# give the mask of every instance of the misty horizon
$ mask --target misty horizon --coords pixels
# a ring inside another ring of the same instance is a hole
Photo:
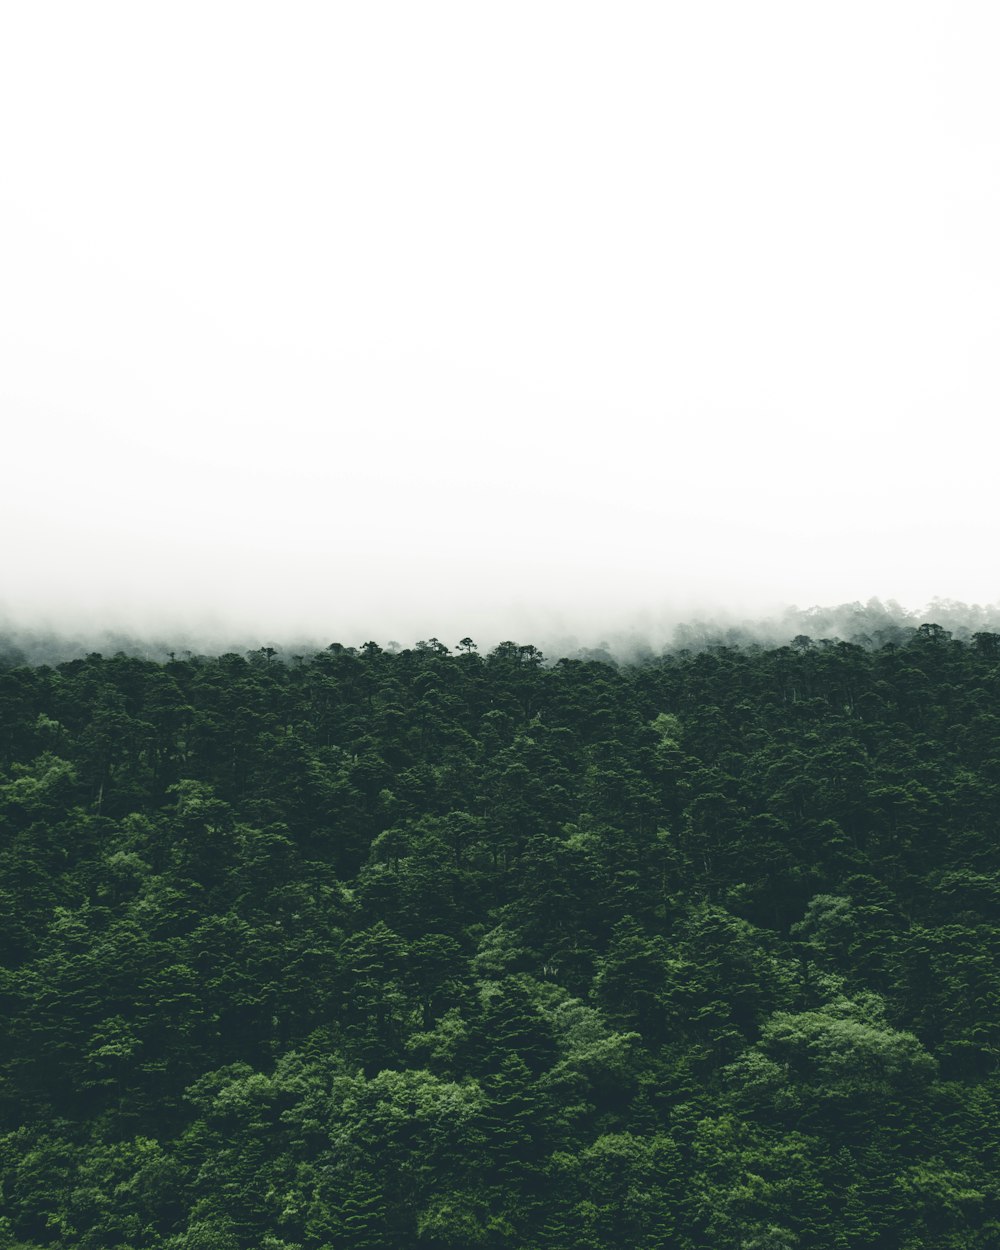
[[[14,620],[0,613],[0,664],[57,663],[90,655],[122,653],[160,661],[174,655],[209,657],[271,648],[284,661],[338,645],[358,649],[371,643],[393,652],[437,644],[453,652],[469,641],[484,655],[506,641],[537,648],[549,663],[565,658],[594,658],[629,663],[668,654],[720,646],[783,646],[803,637],[814,643],[847,642],[872,647],[905,641],[923,624],[936,624],[960,641],[968,641],[978,632],[1000,631],[1000,604],[978,605],[938,599],[921,610],[910,610],[897,603],[874,600],[803,609],[790,606],[767,617],[720,613],[668,620],[662,616],[654,629],[639,619],[619,629],[575,632],[518,628],[474,634],[455,628],[400,633],[399,638],[374,630],[358,635],[335,634],[319,629],[272,633],[244,629],[178,628],[167,630],[134,628],[123,622],[76,627],[66,622]]]
[[[561,648],[635,636],[659,648],[686,622],[779,620],[791,605],[891,603],[920,614],[933,602],[1000,604],[995,491],[998,410],[1000,86],[993,63],[1000,12],[977,2],[948,13],[930,4],[843,5],[830,14],[790,4],[696,6],[510,5],[494,13],[448,2],[369,9],[304,3],[282,21],[258,4],[173,5],[169,16],[109,0],[90,6],[10,6],[0,19],[0,105],[4,184],[0,198],[0,414],[0,615],[19,628],[98,636],[108,629],[143,638],[321,640],[526,637]]]

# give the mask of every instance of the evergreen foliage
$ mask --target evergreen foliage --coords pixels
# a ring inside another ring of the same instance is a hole
[[[506,642],[483,658],[468,638],[452,653],[436,639],[402,651],[337,646],[284,664],[274,650],[157,661],[117,654],[0,671],[0,1250],[470,1250],[994,1250],[1000,1230],[1000,637],[981,632],[966,643],[928,624],[872,647],[799,638],[789,647],[714,647],[621,666],[595,659],[546,663],[536,648]]]

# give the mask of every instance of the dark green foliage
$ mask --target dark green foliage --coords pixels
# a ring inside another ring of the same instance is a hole
[[[287,665],[271,650],[161,663],[118,655],[0,671],[0,1250],[415,1250],[993,1250],[1000,1237],[1000,643],[991,633],[962,644],[932,625],[866,647],[798,638],[789,648],[717,647],[622,667],[592,659],[545,664],[535,648],[507,642],[485,657],[465,638],[454,656],[436,638],[405,651],[337,647]]]

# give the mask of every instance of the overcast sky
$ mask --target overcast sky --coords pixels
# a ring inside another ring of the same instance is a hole
[[[159,629],[209,622],[273,634],[313,632],[345,640],[526,636],[559,628],[582,635],[719,608],[745,612],[883,596],[917,608],[934,596],[1000,601],[997,488],[1000,315],[1000,7],[993,3],[516,3],[54,3],[12,0],[0,10],[0,612],[70,627],[85,619]]]

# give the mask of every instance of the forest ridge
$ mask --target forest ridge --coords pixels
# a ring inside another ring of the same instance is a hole
[[[1000,1223],[1000,635],[982,632],[964,641],[928,623],[880,646],[797,638],[790,646],[716,646],[625,665],[575,658],[547,664],[537,648],[505,642],[484,656],[468,638],[453,653],[435,639],[401,651],[336,646],[286,662],[272,649],[159,662],[122,654],[0,669],[0,1250],[55,1246],[97,1250],[795,1250],[996,1250]]]

